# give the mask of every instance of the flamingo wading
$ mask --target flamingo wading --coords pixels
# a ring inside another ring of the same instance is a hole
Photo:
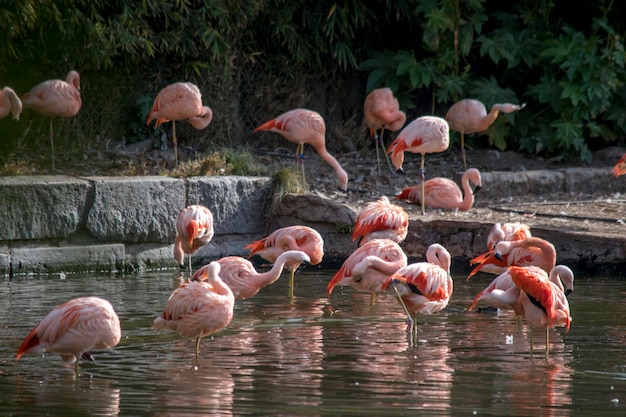
[[[174,245],[174,257],[180,266],[184,265],[184,255],[189,254],[189,274],[192,275],[191,255],[204,245],[208,244],[214,235],[213,220],[213,216],[211,212],[207,207],[200,205],[191,205],[179,211],[176,223],[176,230],[177,232]]]

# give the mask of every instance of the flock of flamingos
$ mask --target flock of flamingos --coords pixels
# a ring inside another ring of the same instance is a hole
[[[193,205],[181,210],[176,221],[174,257],[182,267],[187,253],[190,278],[173,291],[152,328],[177,331],[182,337],[196,339],[195,351],[197,357],[201,338],[227,327],[232,320],[235,301],[252,297],[262,288],[275,282],[286,268],[290,273],[290,298],[293,294],[295,272],[302,263],[320,264],[324,253],[322,237],[315,229],[300,225],[282,228],[246,246],[251,256],[257,255],[274,264],[270,270],[258,273],[250,261],[238,256],[228,256],[203,266],[192,274],[191,255],[213,238],[213,215],[205,206]],[[417,332],[417,314],[433,314],[446,307],[453,292],[449,252],[440,244],[431,244],[426,253],[426,261],[409,264],[401,245],[408,234],[408,212],[385,197],[369,203],[357,214],[352,237],[359,245],[327,284],[328,297],[337,285],[371,293],[372,304],[378,292],[393,290],[410,323],[410,337],[414,342]],[[498,276],[477,295],[468,309],[473,309],[480,303],[514,312],[520,321],[523,317],[533,327],[546,327],[546,357],[549,352],[548,329],[563,325],[568,331],[571,321],[567,296],[573,289],[574,273],[566,266],[556,264],[556,250],[550,242],[532,235],[528,226],[520,223],[494,224],[489,234],[485,252],[470,261],[474,267],[467,279],[480,271]],[[389,167],[401,172],[405,152],[421,153],[420,185],[403,190],[396,198],[421,204],[422,213],[425,207],[464,210],[472,208],[474,191],[469,185],[481,186],[480,172],[470,167],[462,177],[463,191],[451,180],[443,178],[424,179],[425,153],[442,152],[449,147],[449,128],[461,133],[461,149],[465,165],[463,135],[485,131],[501,112],[508,113],[522,109],[524,105],[496,104],[488,114],[483,104],[475,100],[465,99],[452,106],[445,117],[421,116],[403,128],[385,152]],[[24,354],[59,353],[64,361],[75,362],[75,373],[81,358],[93,360],[89,351],[117,346],[121,338],[120,321],[111,304],[99,297],[80,297],[56,307],[28,334],[18,349],[16,360]],[[36,86],[20,98],[9,86],[0,91],[0,118],[10,114],[17,120],[24,106],[47,116],[73,117],[81,107],[79,74],[72,70],[65,80],[48,80]],[[274,131],[298,145],[296,156],[301,162],[304,144],[312,145],[321,157],[335,170],[340,188],[347,191],[348,176],[336,159],[325,148],[325,122],[318,113],[304,109],[294,109],[260,125],[255,131]],[[175,121],[187,121],[200,130],[211,122],[212,110],[202,104],[199,88],[190,83],[174,83],[160,91],[147,118],[147,124],[156,119],[156,126],[168,121],[173,123],[173,143],[176,150]],[[364,101],[365,120],[378,151],[385,130],[398,131],[405,125],[406,118],[389,88],[373,90]],[[626,174],[625,154],[611,172],[615,175]],[[50,135],[54,164],[52,117]]]

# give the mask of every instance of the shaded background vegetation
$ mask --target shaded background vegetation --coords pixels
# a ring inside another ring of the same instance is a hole
[[[63,78],[71,68],[81,72],[83,107],[76,118],[56,121],[58,159],[67,163],[94,160],[122,146],[150,139],[156,148],[167,148],[166,132],[146,128],[145,119],[154,97],[164,85],[185,79],[200,86],[204,102],[214,110],[214,120],[208,128],[199,132],[188,126],[179,128],[181,144],[202,153],[213,149],[280,146],[280,137],[252,135],[252,129],[262,122],[294,107],[305,107],[318,111],[326,118],[328,148],[337,153],[358,149],[369,143],[362,121],[362,104],[367,91],[384,85],[393,88],[410,120],[425,114],[444,116],[450,104],[464,97],[478,98],[488,106],[503,101],[528,103],[524,111],[499,118],[486,134],[474,136],[468,143],[475,148],[492,147],[589,160],[592,151],[610,145],[624,145],[626,126],[626,54],[623,43],[626,3],[613,0],[588,1],[524,0],[513,3],[489,0],[290,1],[286,0],[4,0],[0,5],[0,84],[11,86],[21,95],[43,79]],[[3,162],[19,160],[48,161],[47,119],[26,110],[18,123],[7,118],[0,120],[0,156]]]

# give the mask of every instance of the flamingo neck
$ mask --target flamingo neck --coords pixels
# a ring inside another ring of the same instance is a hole
[[[319,156],[328,164],[333,168],[336,173],[338,179],[339,185],[342,191],[347,191],[348,175],[335,158],[328,152],[323,144],[322,145],[314,146]]]
[[[464,211],[468,211],[472,206],[474,202],[474,194],[469,182],[469,177],[466,172],[463,176],[461,181],[463,190],[463,199],[461,203],[457,209]]]

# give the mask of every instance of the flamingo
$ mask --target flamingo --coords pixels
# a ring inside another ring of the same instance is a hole
[[[556,251],[553,245],[546,240],[536,237],[531,237],[522,240],[510,241],[501,241],[496,244],[495,249],[484,253],[474,258],[469,262],[473,265],[478,264],[468,275],[468,280],[480,270],[483,270],[486,265],[490,266],[491,270],[495,270],[494,266],[505,269],[511,266],[527,266],[534,265],[539,267],[548,273],[556,265]]]
[[[616,165],[612,168],[611,173],[613,176],[617,177],[626,174],[626,154],[624,154],[619,160]]]
[[[489,233],[487,240],[487,250],[493,250],[498,242],[503,241],[523,240],[532,236],[528,225],[517,222],[513,223],[495,223]]]
[[[370,136],[375,143],[376,147],[378,170],[381,174],[379,152],[379,144],[382,148],[390,170],[393,172],[387,153],[385,151],[383,136],[385,129],[395,132],[402,128],[406,121],[406,116],[404,112],[400,111],[398,101],[394,96],[392,90],[388,88],[378,88],[370,92],[366,97],[364,104],[364,110],[365,122],[369,130]]]
[[[399,269],[407,265],[407,256],[399,245],[394,241],[387,239],[375,239],[368,242],[358,248],[346,259],[341,267],[333,277],[327,286],[327,295],[329,299],[335,285],[344,286],[350,286],[358,290],[371,292],[371,303],[374,304],[375,300],[375,294],[381,291],[381,287],[389,276],[396,272]]]
[[[402,192],[395,197],[398,199],[406,199],[410,202],[414,203],[418,203],[422,202],[422,195],[425,195],[424,202],[426,207],[435,208],[466,211],[470,210],[474,202],[474,194],[479,191],[482,186],[481,176],[479,171],[474,168],[469,168],[463,175],[461,181],[463,192],[455,182],[449,179],[440,177],[433,178],[425,182],[424,187],[424,194],[422,194],[422,187],[418,186],[408,187],[402,190]],[[473,191],[470,186],[470,182],[475,185]]]
[[[387,150],[387,154],[391,154],[391,158],[394,166],[398,172],[403,172],[402,167],[404,159],[404,152],[421,153],[421,162],[419,174],[422,185],[422,195],[424,195],[424,184],[425,174],[424,170],[425,158],[425,153],[443,152],[449,147],[449,128],[448,124],[444,119],[433,116],[422,116],[412,122],[402,130]],[[422,201],[422,214],[425,214],[425,205]]]
[[[506,113],[510,113],[523,109],[526,104],[518,105],[507,103],[495,103],[488,114],[485,105],[476,99],[462,99],[450,107],[445,117],[449,124],[451,129],[461,134],[461,150],[465,170],[467,167],[464,145],[464,135],[482,132],[488,129],[498,116],[499,112]]]
[[[293,250],[303,251],[309,256],[311,265],[316,265],[321,262],[324,254],[323,246],[324,242],[320,234],[314,229],[308,226],[296,225],[278,229],[266,237],[248,244],[245,248],[250,250],[249,256],[258,255],[270,262],[275,263],[280,254],[286,251]],[[284,264],[290,272],[289,290],[290,298],[293,298],[294,280],[295,272],[302,262],[291,260]]]
[[[402,207],[391,203],[385,195],[377,200],[367,203],[357,214],[352,235],[352,241],[358,240],[358,245],[360,246],[374,239],[389,239],[397,243],[403,242],[408,234],[409,215]]]
[[[23,354],[40,354],[46,352],[58,353],[64,361],[76,364],[74,368],[76,375],[78,375],[79,359],[83,358],[91,361],[95,361],[89,352],[96,349],[106,349],[114,347],[118,344],[121,338],[121,330],[120,321],[110,302],[102,298],[90,296],[72,299],[56,307],[41,320],[38,325],[34,327],[22,342],[17,352],[16,360],[20,359]]]
[[[0,92],[0,119],[6,117],[10,112],[12,115],[14,120],[19,120],[19,118],[23,108],[22,102],[18,96],[12,88],[5,86]]]
[[[47,116],[51,116],[50,121],[50,138],[52,158],[52,169],[55,170],[54,146],[53,117],[55,116],[71,118],[75,116],[79,111],[82,105],[80,93],[80,77],[77,71],[73,70],[67,73],[65,81],[57,79],[48,80],[36,85],[27,93],[21,98],[24,109],[32,109],[38,113]]]
[[[283,270],[284,266],[287,262],[295,262],[300,263],[311,262],[309,257],[305,252],[293,250],[284,252],[277,257],[276,261],[268,272],[261,273],[257,272],[252,263],[246,259],[238,256],[229,256],[221,258],[217,262],[221,265],[220,277],[224,283],[230,287],[236,300],[241,300],[249,298],[257,294],[260,289],[273,283],[279,278]],[[207,279],[208,274],[208,265],[205,265],[195,272],[191,281]]]
[[[520,301],[526,321],[533,327],[546,327],[546,347],[545,354],[547,359],[549,352],[549,329],[553,327],[565,327],[565,332],[569,331],[572,319],[570,314],[569,303],[565,294],[555,283],[548,279],[547,274],[543,269],[535,266],[520,267],[514,266],[508,269],[514,284],[521,290]],[[530,336],[530,350],[532,355],[533,348],[532,330]]]
[[[440,311],[447,306],[453,291],[453,283],[450,271],[451,258],[449,252],[441,244],[431,244],[427,250],[426,255],[427,261],[410,264],[398,270],[387,278],[381,289],[385,290],[389,285],[393,287],[411,323],[412,342],[417,337],[417,314],[432,314]]]
[[[152,120],[156,120],[154,128],[158,128],[163,122],[172,121],[172,141],[175,154],[175,163],[178,164],[177,145],[176,131],[175,129],[176,121],[186,120],[196,129],[201,130],[206,128],[212,120],[213,114],[212,110],[207,106],[203,106],[201,95],[199,88],[192,83],[186,82],[176,82],[165,87],[159,92],[154,101],[153,106],[147,117],[146,125],[150,125]]]
[[[217,261],[213,261],[206,268],[206,280],[189,281],[185,282],[173,292],[164,306],[162,314],[154,319],[152,329],[176,331],[181,337],[196,338],[195,350],[196,360],[199,355],[199,347],[201,338],[221,330],[231,323],[235,299],[232,291],[219,277],[220,265]]]
[[[179,211],[176,223],[176,228],[177,232],[174,245],[174,257],[181,266],[184,264],[184,255],[189,254],[189,274],[192,275],[191,255],[203,246],[209,243],[214,235],[213,220],[213,216],[211,212],[208,208],[201,205],[191,205]]]
[[[277,117],[262,124],[255,129],[254,132],[263,131],[269,131],[278,133],[289,141],[297,144],[296,159],[301,163],[303,163],[304,153],[304,144],[309,144],[315,149],[320,157],[335,170],[338,179],[340,190],[347,191],[348,176],[337,160],[327,151],[325,143],[325,135],[326,129],[324,120],[320,114],[310,110],[298,108],[294,109],[282,114]],[[304,165],[302,164],[302,175],[304,180]]]

